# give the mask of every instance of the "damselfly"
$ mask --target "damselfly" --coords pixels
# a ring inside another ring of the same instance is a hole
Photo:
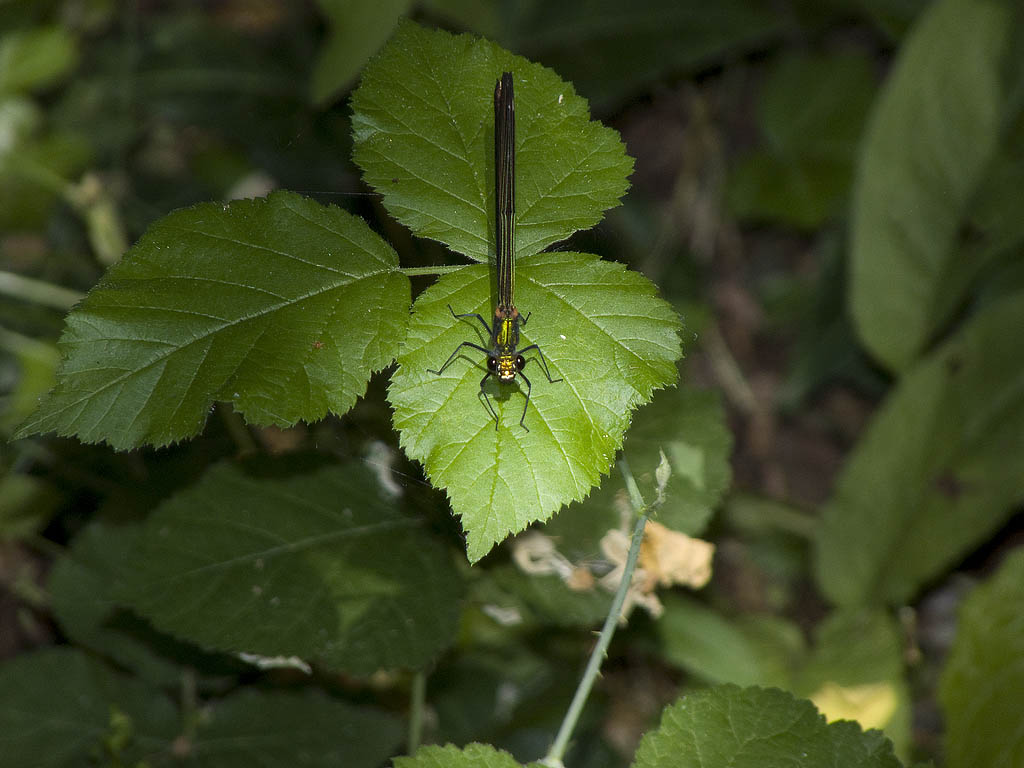
[[[550,383],[563,381],[552,378],[540,346],[534,343],[518,351],[520,328],[525,326],[530,315],[522,316],[516,308],[514,302],[515,126],[513,76],[506,71],[496,83],[494,94],[495,174],[497,299],[492,325],[477,313],[456,314],[449,304],[449,310],[456,319],[475,318],[485,327],[490,340],[490,350],[466,340],[458,346],[439,370],[429,372],[440,375],[455,359],[465,346],[487,354],[487,371],[480,383],[480,393],[498,428],[499,418],[485,388],[488,377],[495,376],[501,383],[512,383],[519,375],[527,384],[526,402],[519,425],[529,431],[524,422],[532,391],[532,384],[522,371],[530,360],[537,359]],[[537,358],[525,358],[524,353],[537,352]]]

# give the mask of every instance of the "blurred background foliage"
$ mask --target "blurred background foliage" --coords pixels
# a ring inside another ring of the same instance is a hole
[[[625,765],[642,733],[679,691],[721,682],[785,686],[830,714],[885,729],[903,756],[940,757],[944,752],[942,712],[952,719],[949,765],[972,765],[972,743],[985,755],[1021,754],[999,740],[1007,725],[965,727],[966,700],[1000,672],[983,661],[988,637],[1010,665],[1023,630],[1002,624],[987,635],[982,609],[965,610],[970,646],[958,647],[944,679],[961,601],[1021,543],[1024,464],[1024,134],[1021,18],[1013,2],[897,0],[568,0],[423,0],[283,2],[270,0],[6,0],[0,6],[0,428],[8,435],[52,381],[63,314],[155,219],[180,206],[290,189],[360,214],[399,251],[404,267],[435,265],[449,258],[438,244],[414,239],[388,216],[353,164],[347,98],[367,60],[406,15],[428,26],[474,32],[556,70],[590,101],[594,115],[620,131],[637,165],[625,204],[564,246],[628,263],[655,281],[685,319],[684,394],[664,393],[636,419],[634,469],[653,470],[658,425],[677,425],[682,455],[732,456],[680,480],[673,525],[717,544],[714,579],[700,594],[666,594],[658,621],[637,613],[615,642],[599,694],[586,711],[572,766]],[[12,657],[64,637],[103,651],[145,679],[166,683],[182,665],[201,669],[211,692],[244,675],[233,660],[171,647],[146,626],[134,626],[129,643],[70,598],[86,577],[50,568],[69,542],[102,565],[95,527],[76,537],[90,520],[131,521],[197,479],[211,461],[237,453],[231,419],[212,420],[203,439],[165,451],[119,454],[67,440],[27,440],[0,446],[0,657]],[[526,760],[543,753],[569,698],[604,601],[572,594],[555,576],[526,576],[501,553],[465,575],[471,587],[456,649],[440,660],[430,679],[428,737],[439,742],[489,741]],[[281,454],[312,447],[329,456],[386,457],[415,507],[458,548],[458,532],[442,499],[398,453],[379,377],[353,412],[340,420],[256,434],[261,451]],[[611,480],[585,513],[573,507],[552,520],[549,532],[593,553],[602,532],[618,525]],[[343,679],[330,683],[349,698],[401,712],[403,678]],[[942,43],[962,18],[973,47],[950,52]],[[947,56],[954,82],[928,80],[931,56]],[[1004,594],[1024,611],[1019,590],[1005,576],[980,597]],[[903,205],[913,214],[884,240],[884,216]],[[1012,694],[1004,685],[982,707],[996,713]],[[942,258],[936,270],[913,261],[921,236],[925,260]],[[514,627],[487,606],[515,606]]]

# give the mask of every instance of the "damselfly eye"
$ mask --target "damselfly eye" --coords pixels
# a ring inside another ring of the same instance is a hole
[[[489,371],[493,372],[497,372],[498,368],[498,361],[496,357],[489,356],[487,360],[487,367]]]
[[[526,362],[525,358],[521,355],[516,355],[516,371],[522,371],[525,366]]]

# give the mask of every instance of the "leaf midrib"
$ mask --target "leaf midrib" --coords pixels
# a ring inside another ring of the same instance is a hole
[[[136,367],[92,390],[75,400],[47,413],[46,418],[51,419],[78,405],[95,397],[110,388],[162,362],[174,354],[235,326],[257,319],[308,300],[357,283],[368,279],[391,274],[396,268],[387,268],[373,271],[361,276],[348,275],[337,270],[330,270],[344,276],[346,280],[328,284],[316,290],[289,300],[284,301],[238,318],[224,322],[219,326],[209,329],[181,344],[160,352],[157,356],[140,366]],[[67,375],[72,376],[80,371],[69,371]],[[248,353],[239,363],[248,358]]]

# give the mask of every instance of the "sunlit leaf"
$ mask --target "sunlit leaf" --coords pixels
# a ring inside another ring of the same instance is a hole
[[[461,341],[488,344],[478,320],[455,320],[447,308],[490,316],[489,273],[482,264],[447,275],[418,297],[410,329],[389,392],[403,449],[422,463],[434,485],[445,488],[466,532],[469,558],[476,561],[509,534],[548,517],[566,503],[582,498],[610,467],[634,408],[648,401],[655,390],[673,383],[677,375],[674,363],[680,354],[679,321],[669,305],[656,296],[654,286],[639,274],[591,255],[559,252],[538,254],[517,264],[518,305],[532,314],[520,340],[521,348],[539,343],[556,383],[548,382],[539,364],[525,368],[533,386],[523,428],[519,423],[524,411],[526,384],[502,385],[491,380],[485,385],[500,419],[498,428],[479,395],[485,360],[482,354],[468,349],[439,376],[427,370],[439,368]]]
[[[411,23],[402,23],[392,40],[365,69],[360,86],[352,96],[355,160],[364,172],[364,178],[382,194],[386,208],[417,235],[435,239],[479,262],[493,254],[494,208],[493,90],[503,70],[515,75],[516,121],[516,254],[529,255],[599,221],[605,210],[618,204],[627,187],[632,161],[615,131],[589,119],[588,104],[550,70],[516,56],[483,39],[423,29]]]

